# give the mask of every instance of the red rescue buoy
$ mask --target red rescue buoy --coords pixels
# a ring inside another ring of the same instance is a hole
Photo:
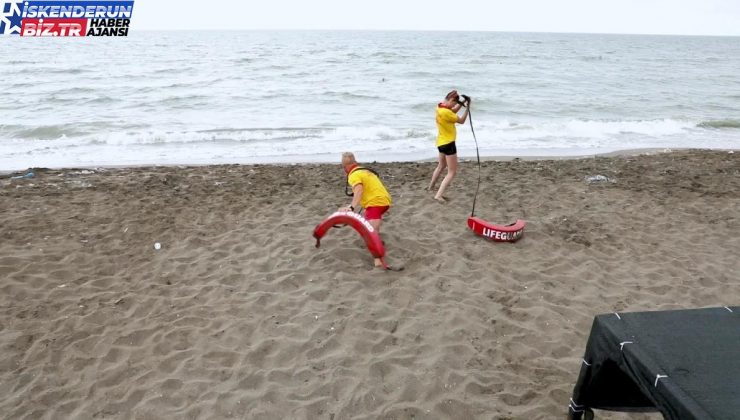
[[[382,260],[385,255],[385,251],[383,243],[378,234],[369,222],[359,214],[349,211],[345,212],[335,212],[315,227],[313,235],[316,239],[316,247],[320,247],[320,240],[334,225],[349,225],[355,229],[362,237],[366,244],[368,249],[373,256]]]
[[[521,238],[526,224],[525,220],[520,220],[508,225],[498,225],[487,222],[477,217],[471,216],[468,219],[468,226],[475,234],[497,242],[514,242]]]

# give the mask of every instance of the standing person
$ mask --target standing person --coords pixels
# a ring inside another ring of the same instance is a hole
[[[355,211],[362,207],[365,211],[365,217],[379,235],[383,214],[389,209],[392,203],[391,197],[380,179],[374,171],[360,166],[356,161],[354,154],[349,152],[342,153],[342,165],[347,176],[348,184],[352,187],[353,195],[352,201],[349,206],[339,208],[338,211]],[[381,259],[375,257],[375,267],[383,267]]]
[[[456,175],[458,163],[456,144],[456,129],[455,124],[464,124],[468,118],[470,105],[470,98],[464,95],[465,103],[460,101],[460,97],[455,89],[446,95],[444,102],[439,103],[436,109],[436,123],[438,130],[438,134],[436,144],[439,152],[438,159],[438,164],[433,173],[428,190],[433,192],[436,181],[443,170],[447,167],[448,171],[433,199],[443,203],[447,202],[443,195]],[[462,116],[458,116],[457,113],[464,105],[466,108]]]

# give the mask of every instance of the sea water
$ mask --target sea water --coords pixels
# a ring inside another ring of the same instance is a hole
[[[434,108],[451,88],[472,96],[472,116],[481,156],[547,156],[580,155],[639,148],[740,148],[740,37],[711,37],[473,32],[293,31],[203,31],[199,32],[134,32],[123,38],[0,38],[0,70],[3,75],[0,102],[0,170],[46,167],[163,164],[266,163],[275,162],[337,162],[341,151],[354,151],[363,162],[436,158]],[[462,158],[476,156],[470,125],[458,126],[458,151]]]

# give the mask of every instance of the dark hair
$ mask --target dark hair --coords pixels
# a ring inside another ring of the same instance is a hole
[[[454,97],[458,97],[459,99],[459,95],[457,91],[456,90],[452,90],[446,95],[445,99],[448,100]]]

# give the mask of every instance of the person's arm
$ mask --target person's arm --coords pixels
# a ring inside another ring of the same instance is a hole
[[[468,118],[469,112],[469,103],[467,108],[466,106],[464,113],[463,114],[463,115],[458,117],[457,122],[459,124],[463,124],[465,123],[467,118]]]
[[[462,106],[462,104],[458,103],[454,105],[450,109],[455,113],[457,113],[460,109]]]
[[[352,187],[353,193],[353,198],[351,204],[348,206],[340,208],[338,211],[354,211],[358,209],[364,189],[362,184],[359,183]]]
[[[469,115],[469,112],[471,104],[471,98],[467,96],[463,95],[465,99],[464,105],[465,107],[465,111],[462,116],[458,117],[457,119],[457,123],[462,124],[464,124]]]

